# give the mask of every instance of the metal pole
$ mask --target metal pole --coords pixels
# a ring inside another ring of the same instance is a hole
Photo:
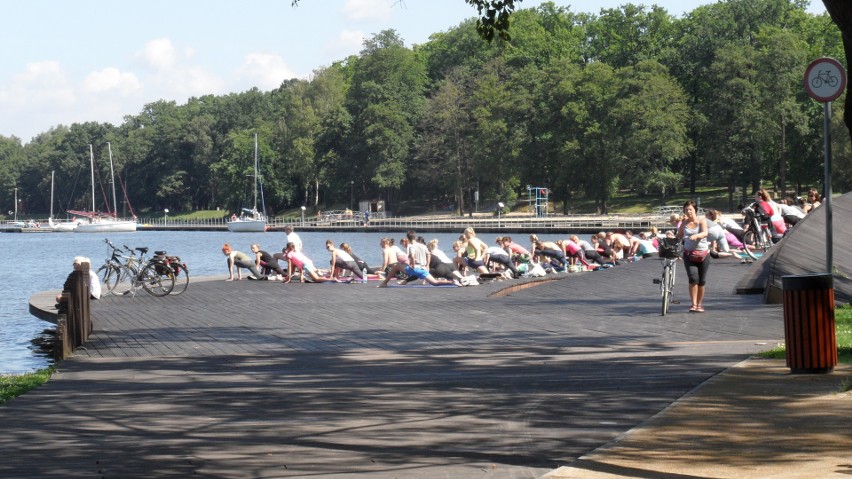
[[[18,195],[17,197],[18,188],[14,188],[14,221],[17,222],[18,204]]]
[[[824,170],[825,182],[823,203],[822,208],[825,208],[825,214],[826,236],[825,240],[826,250],[826,269],[828,274],[833,274],[833,235],[831,199],[832,192],[831,179],[831,109],[831,102],[824,102]]]

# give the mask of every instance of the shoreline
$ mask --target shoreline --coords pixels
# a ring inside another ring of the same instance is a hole
[[[582,215],[541,217],[513,215],[498,217],[481,213],[477,216],[465,217],[446,215],[436,216],[387,218],[371,219],[368,224],[352,219],[301,220],[291,221],[271,220],[266,232],[282,232],[285,226],[290,225],[307,232],[335,232],[339,231],[358,232],[404,232],[412,229],[425,232],[456,232],[470,226],[483,233],[513,233],[571,231],[579,234],[594,233],[601,231],[646,231],[653,227],[663,230],[669,227],[667,216],[649,214],[643,215]],[[227,231],[227,227],[223,220],[198,220],[188,221],[157,219],[147,219],[139,224],[137,231]],[[55,233],[52,229],[0,225],[0,232],[11,233]]]

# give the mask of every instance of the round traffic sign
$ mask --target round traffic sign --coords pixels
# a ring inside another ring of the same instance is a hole
[[[842,94],[846,86],[846,73],[842,65],[836,59],[825,57],[812,61],[807,68],[804,77],[804,86],[809,96],[814,99],[821,102],[828,102],[836,99]]]

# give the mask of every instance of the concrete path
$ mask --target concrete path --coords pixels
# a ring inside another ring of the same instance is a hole
[[[685,275],[679,274],[680,304],[667,317],[659,317],[659,261],[647,260],[599,272],[560,275],[564,278],[501,297],[488,297],[512,282],[464,288],[408,287],[378,289],[368,285],[307,285],[266,282],[194,281],[187,293],[177,297],[112,297],[93,303],[95,334],[85,348],[59,366],[59,372],[45,386],[0,407],[0,449],[6,453],[0,464],[0,477],[276,477],[465,478],[469,477],[536,478],[569,464],[642,424],[715,375],[783,339],[782,308],[763,305],[759,297],[732,295],[732,288],[747,266],[733,261],[713,261],[705,314],[687,312]]]

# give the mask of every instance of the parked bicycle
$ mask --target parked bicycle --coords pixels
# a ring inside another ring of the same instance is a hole
[[[683,248],[681,240],[674,238],[662,238],[659,247],[659,255],[663,261],[663,269],[661,278],[652,280],[656,284],[660,284],[660,288],[662,300],[661,311],[661,315],[665,316],[669,309],[670,304],[679,304],[679,300],[672,300],[676,276],[676,264],[683,254]]]
[[[175,295],[179,295],[187,290],[190,280],[190,276],[187,264],[181,261],[180,256],[168,255],[166,251],[154,251],[154,260],[161,261],[171,269],[175,279],[175,284],[170,294]]]
[[[165,261],[153,258],[146,261],[143,256],[148,252],[148,247],[139,247],[134,249],[124,245],[124,250],[129,254],[123,254],[122,249],[116,247],[106,238],[105,242],[112,250],[111,257],[98,269],[97,274],[103,285],[104,294],[134,294],[140,287],[153,296],[164,296],[170,293],[175,287],[175,275],[173,270]],[[135,254],[136,250],[141,254],[138,258]]]
[[[760,250],[763,254],[773,245],[772,236],[770,229],[771,225],[768,215],[759,215],[751,205],[742,210],[743,218],[743,234],[744,252],[755,261],[757,257],[752,250]]]

